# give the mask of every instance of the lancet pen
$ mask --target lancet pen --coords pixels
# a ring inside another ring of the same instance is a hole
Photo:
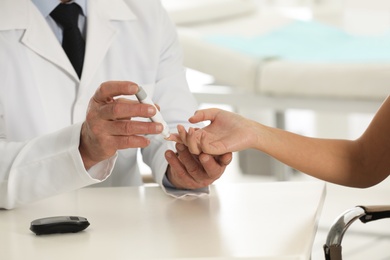
[[[139,89],[137,93],[136,92],[136,96],[140,103],[147,104],[154,106],[156,110],[156,114],[150,118],[152,120],[150,121],[161,123],[163,126],[163,130],[161,134],[163,135],[165,139],[168,139],[170,137],[170,133],[169,128],[167,124],[163,118],[160,112],[153,102],[148,96],[144,89],[140,86],[139,85]]]

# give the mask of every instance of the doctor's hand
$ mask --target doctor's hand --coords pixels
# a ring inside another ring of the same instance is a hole
[[[153,106],[126,99],[115,99],[115,97],[122,95],[133,95],[137,93],[138,87],[135,83],[123,81],[110,81],[102,84],[97,90],[94,95],[90,100],[85,121],[82,126],[79,149],[84,165],[87,170],[94,165],[113,156],[120,149],[144,147],[148,146],[150,142],[148,139],[139,135],[150,134],[158,134],[162,132],[163,127],[160,123],[132,121],[131,117],[142,117],[149,118],[157,112]]]
[[[211,155],[202,153],[198,155],[191,154],[187,147],[184,144],[176,143],[177,154],[170,150],[166,151],[165,156],[169,164],[167,172],[167,177],[171,184],[178,189],[196,189],[206,187],[211,184],[221,176],[225,170],[227,165],[232,161],[232,153],[227,153],[220,156],[211,156]]]
[[[209,109],[199,110],[188,120],[192,123],[197,123],[208,120],[212,123],[203,128],[191,128],[187,131],[183,126],[179,125],[177,128],[179,134],[174,134],[170,139],[170,140],[185,144],[191,153],[196,154],[206,153],[213,155],[219,155],[242,150],[250,148],[254,148],[261,134],[257,132],[256,123],[235,113],[213,108]]]

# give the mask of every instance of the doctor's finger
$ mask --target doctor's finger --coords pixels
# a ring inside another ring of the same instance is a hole
[[[137,93],[138,89],[138,85],[132,82],[128,81],[109,81],[102,83],[96,91],[93,97],[94,100],[98,103],[109,103],[114,101],[114,97],[122,95],[133,95]]]
[[[167,159],[169,165],[169,169],[167,172],[167,176],[172,185],[179,189],[193,189],[198,188],[200,187],[199,183],[197,183],[187,171],[186,167],[185,167],[174,152],[170,150],[167,150],[165,154],[165,158]]]
[[[191,154],[187,148],[183,145],[176,145],[177,149],[178,149],[179,159],[183,166],[184,166],[187,173],[195,183],[191,188],[199,188],[207,186],[214,182],[221,175],[223,171],[219,169],[218,176],[214,176],[215,172],[207,173],[199,161],[198,157]]]
[[[112,138],[111,139],[111,144],[115,144],[115,146],[116,150],[120,149],[135,148],[143,148],[147,147],[150,143],[150,140],[142,136],[133,135],[131,136],[116,136]]]
[[[135,117],[140,117],[149,118],[155,115],[156,109],[152,105],[137,103],[139,102],[128,103],[130,102],[111,102],[113,103],[106,104],[96,107],[96,111],[101,119],[109,120],[128,119]]]
[[[150,140],[142,136],[132,135],[134,136],[129,136],[101,137],[93,140],[93,143],[89,143],[89,141],[84,142],[84,145],[91,147],[92,151],[96,154],[99,161],[105,158],[111,157],[116,151],[124,149],[133,148],[145,148],[150,144]]]
[[[87,133],[91,133],[92,136],[96,136],[101,138],[113,136],[127,136],[138,135],[157,134],[161,133],[163,129],[163,125],[159,123],[151,122],[145,122],[129,120],[125,120],[109,121],[101,120],[99,121],[95,121],[91,123],[86,122],[85,130]]]
[[[176,147],[179,159],[186,169],[189,174],[194,177],[200,169],[200,163],[197,158],[197,157],[190,153],[190,152],[187,147],[183,144],[176,144]]]
[[[204,169],[209,177],[215,181],[216,180],[222,175],[227,165],[231,162],[232,158],[232,153],[227,153],[229,154],[224,154],[223,156],[217,157],[212,156],[208,154],[200,154],[199,159]]]
[[[118,121],[109,121],[101,125],[100,130],[105,131],[108,135],[115,136],[121,136],[142,135],[155,134],[159,134],[163,131],[163,126],[161,123],[149,122],[144,122],[128,120],[120,120]]]

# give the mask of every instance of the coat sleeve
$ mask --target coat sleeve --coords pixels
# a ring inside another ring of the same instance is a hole
[[[63,129],[57,132],[39,137],[33,139],[25,142],[8,142],[3,139],[0,142],[0,179],[0,208],[9,209],[34,201],[83,187],[101,181],[91,177],[85,169],[80,155],[78,150],[80,134],[81,123]],[[115,162],[115,158],[103,162],[107,166],[101,165],[98,167],[106,167],[109,172]],[[0,132],[4,132],[2,128]]]

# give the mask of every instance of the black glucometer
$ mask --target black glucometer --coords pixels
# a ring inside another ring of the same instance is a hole
[[[41,235],[59,233],[75,233],[83,230],[87,228],[90,224],[86,218],[77,216],[57,216],[53,217],[50,217],[37,219],[32,221],[29,229],[37,235]]]

